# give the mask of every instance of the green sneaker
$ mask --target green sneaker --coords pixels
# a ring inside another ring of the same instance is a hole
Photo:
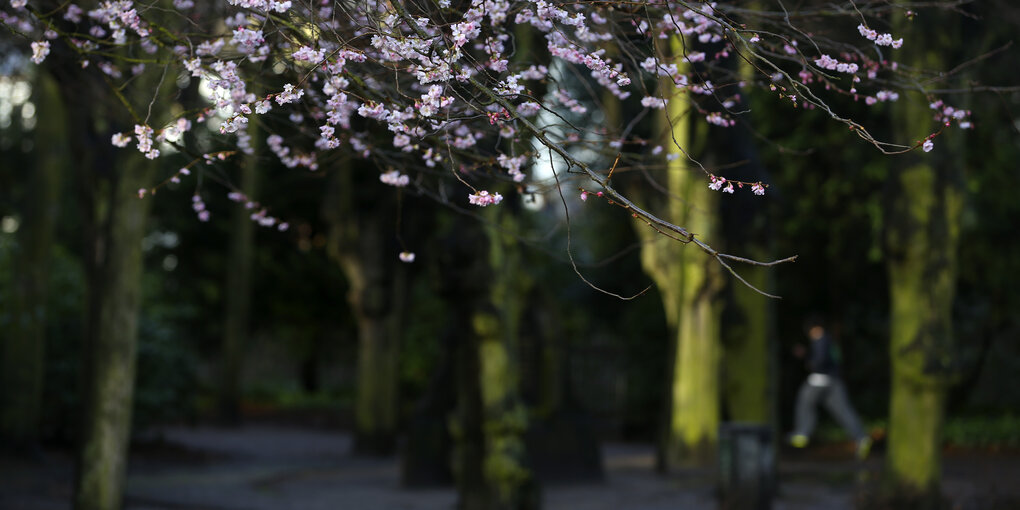
[[[866,436],[858,440],[856,444],[856,456],[858,460],[863,460],[867,458],[870,452],[872,444],[872,439]]]
[[[793,447],[798,448],[802,448],[806,447],[809,442],[808,436],[801,434],[795,434],[790,436],[790,443]]]

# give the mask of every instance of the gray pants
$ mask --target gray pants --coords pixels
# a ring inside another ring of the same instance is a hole
[[[849,402],[844,385],[838,377],[811,374],[809,378],[804,382],[799,391],[796,407],[796,425],[793,433],[810,437],[816,425],[817,419],[816,409],[821,399],[830,413],[848,434],[855,440],[859,440],[865,437],[859,418]]]

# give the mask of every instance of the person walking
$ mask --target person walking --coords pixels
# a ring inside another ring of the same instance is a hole
[[[810,373],[798,392],[795,414],[795,428],[789,439],[791,445],[797,448],[807,447],[817,422],[817,406],[821,401],[844,430],[855,440],[857,457],[862,460],[868,456],[872,442],[871,438],[864,431],[857,414],[850,403],[846,390],[839,373],[839,353],[838,348],[827,334],[821,321],[814,320],[808,323],[808,335],[810,339],[810,356],[807,362]],[[803,347],[799,346],[793,353],[802,358],[805,354]]]

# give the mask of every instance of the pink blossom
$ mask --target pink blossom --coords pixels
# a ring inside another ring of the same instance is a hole
[[[660,109],[664,108],[664,101],[660,98],[652,96],[644,96],[641,101],[642,106],[650,108]]]
[[[711,181],[708,187],[714,191],[718,191],[726,183],[726,179],[722,177],[717,177],[711,174],[710,179]]]
[[[386,184],[397,187],[403,187],[409,185],[409,176],[405,174],[401,174],[398,170],[391,170],[380,175],[380,181]]]
[[[39,41],[30,43],[33,53],[31,59],[32,62],[36,64],[41,64],[49,53],[50,51],[50,45],[49,41]]]
[[[480,191],[469,195],[469,204],[476,205],[482,207],[498,204],[503,200],[502,194],[497,193],[491,194],[487,191]]]
[[[111,138],[111,142],[114,146],[122,148],[127,146],[130,141],[130,137],[123,133],[115,133]]]

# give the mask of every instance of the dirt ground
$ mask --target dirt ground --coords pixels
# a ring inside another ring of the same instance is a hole
[[[397,458],[369,459],[351,456],[351,438],[343,433],[263,425],[238,429],[198,428],[170,428],[160,431],[161,441],[147,443],[133,452],[129,467],[126,502],[127,510],[303,510],[368,509],[433,510],[454,508],[456,497],[454,489],[408,490],[400,488]],[[713,509],[718,506],[714,494],[714,472],[688,471],[665,477],[653,473],[654,454],[651,445],[609,444],[602,447],[607,479],[602,483],[548,486],[542,491],[546,510],[606,510]],[[857,496],[875,486],[882,463],[880,452],[863,463],[854,462],[850,451],[838,446],[783,453],[779,467],[779,492],[772,507],[776,510],[852,509]],[[1020,508],[1020,455],[947,451],[944,467],[944,487],[952,509]],[[46,451],[20,458],[0,458],[0,510],[67,510],[70,504],[72,462],[64,452]]]

